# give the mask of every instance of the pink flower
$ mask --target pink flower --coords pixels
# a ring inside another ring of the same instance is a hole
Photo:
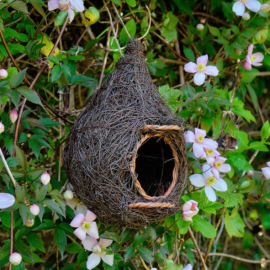
[[[211,166],[207,164],[204,164],[202,168],[203,170],[203,175],[201,174],[195,174],[190,176],[190,180],[193,185],[197,187],[205,187],[205,193],[208,199],[208,200],[213,202],[216,201],[216,195],[214,189],[218,191],[226,191],[227,189],[227,183],[222,179],[221,178],[217,179],[215,177],[212,173],[211,170]]]
[[[194,267],[190,264],[189,264],[182,270],[192,270],[193,268]]]
[[[0,124],[0,134],[4,132],[5,128],[5,127],[2,123],[1,121]]]
[[[251,70],[252,66],[261,66],[262,64],[261,62],[263,61],[264,57],[262,53],[256,53],[252,54],[254,46],[252,43],[248,48],[248,55],[246,57],[246,61],[243,66],[246,70]]]
[[[208,61],[208,55],[204,55],[197,58],[197,64],[190,62],[186,64],[185,63],[184,70],[187,72],[191,73],[195,73],[194,79],[194,83],[197,85],[202,85],[205,81],[205,74],[213,76],[217,76],[219,72],[219,71],[216,66],[210,66],[212,65],[206,66],[206,65]]]
[[[210,163],[208,163],[212,166],[211,171],[217,180],[218,178],[219,180],[219,172],[224,173],[226,173],[230,171],[231,170],[231,166],[228,164],[222,164],[228,159],[221,157],[218,156],[217,158]]]
[[[114,241],[106,239],[101,239],[98,243],[97,240],[92,237],[87,236],[85,240],[81,241],[83,245],[86,250],[92,251],[92,254],[88,257],[87,264],[87,269],[91,270],[92,269],[94,268],[100,263],[101,259],[107,264],[111,266],[113,265],[114,255],[110,255],[106,254],[106,248]]]
[[[251,179],[252,179],[254,175],[254,171],[253,170],[249,170],[247,174],[247,176]]]
[[[190,200],[184,204],[183,207],[183,212],[182,216],[183,220],[188,221],[192,221],[192,217],[196,215],[199,211],[199,209],[197,207],[198,203],[197,202],[193,200]]]
[[[243,20],[249,20],[250,18],[250,14],[246,12],[245,12],[242,17]]]
[[[73,20],[75,16],[74,11],[78,12],[82,12],[84,9],[84,4],[82,0],[68,0],[70,1],[62,0],[49,0],[48,5],[48,7],[49,11],[57,9],[66,10],[68,10],[69,22],[69,24]]]
[[[262,171],[266,179],[270,179],[270,161],[268,162],[267,163],[268,167],[266,167],[262,168]]]
[[[193,144],[193,151],[194,155],[198,158],[202,157],[205,155],[204,148],[211,149],[216,149],[218,145],[216,142],[211,139],[209,139],[205,138],[206,134],[206,131],[201,129],[195,128],[195,135],[193,132],[189,131],[187,131],[184,135],[186,143],[187,142],[192,142]]]
[[[74,198],[70,200],[66,199],[66,205],[67,205],[74,210],[74,211],[76,215],[80,213],[84,215],[86,214],[87,210],[87,208],[80,199],[76,196],[74,196]]]
[[[16,110],[12,110],[10,113],[9,117],[12,123],[13,123],[17,120],[18,116],[18,114]]]
[[[206,159],[208,164],[209,164],[215,160],[215,157],[220,155],[221,154],[217,151],[212,149],[208,149],[204,148],[204,155],[202,157]]]
[[[4,69],[0,69],[0,79],[4,79],[8,76],[8,72]]]
[[[19,253],[15,252],[11,254],[9,258],[9,262],[13,265],[19,265],[21,263],[22,259],[22,257]]]
[[[4,209],[9,207],[13,205],[15,203],[15,199],[14,196],[8,193],[0,193],[0,209]]]
[[[74,232],[75,235],[81,240],[85,240],[86,238],[86,234],[87,234],[97,239],[99,236],[98,229],[96,224],[97,223],[92,221],[96,219],[96,215],[90,211],[88,209],[85,218],[84,215],[80,213],[75,216],[75,217],[70,224],[70,226],[77,228]]]
[[[37,216],[39,214],[40,210],[39,206],[35,204],[33,204],[32,206],[31,204],[30,211],[34,216]]]
[[[47,185],[50,181],[50,177],[51,178],[48,172],[45,171],[41,176],[41,183],[42,181],[43,185]]]
[[[240,0],[236,2],[235,2],[233,6],[233,12],[237,13],[236,14],[236,15],[241,16],[243,15],[245,11],[245,7],[250,10],[254,12],[258,12],[260,10],[261,6],[260,2],[256,0]]]

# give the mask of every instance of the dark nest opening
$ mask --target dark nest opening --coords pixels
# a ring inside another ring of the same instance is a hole
[[[148,196],[159,196],[164,195],[170,186],[172,182],[173,175],[173,171],[175,164],[174,158],[170,146],[165,142],[163,138],[152,137],[145,142],[138,150],[137,154],[135,171],[137,175],[138,180]]]

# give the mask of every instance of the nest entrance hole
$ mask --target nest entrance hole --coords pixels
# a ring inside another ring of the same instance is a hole
[[[145,142],[141,145],[137,152],[136,164],[135,171],[137,175],[137,179],[148,196],[163,196],[171,185],[173,178],[173,171],[175,166],[175,162],[171,147],[165,141],[162,137],[151,137]]]

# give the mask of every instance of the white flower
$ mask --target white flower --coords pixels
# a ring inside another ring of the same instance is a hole
[[[217,179],[215,177],[211,171],[211,166],[207,164],[204,164],[202,168],[203,170],[203,175],[201,174],[195,174],[190,176],[190,180],[193,185],[197,187],[205,187],[205,193],[208,199],[213,202],[216,201],[216,195],[214,189],[218,191],[226,191],[227,189],[227,183],[222,179],[221,178]]]
[[[0,124],[0,134],[4,132],[5,128],[5,127],[2,123],[1,121]]]
[[[70,190],[66,190],[63,195],[63,197],[67,200],[72,200],[73,198],[73,192]]]
[[[243,15],[245,11],[245,7],[250,10],[254,12],[258,12],[259,11],[261,7],[261,3],[259,1],[255,0],[240,0],[236,2],[235,2],[233,6],[233,12],[237,13],[236,14],[236,15],[241,16]]]
[[[192,270],[193,268],[194,267],[190,264],[189,264],[182,270]]]
[[[0,193],[0,209],[4,209],[9,207],[13,205],[15,203],[15,199],[14,196],[8,193]]]
[[[37,216],[39,214],[40,210],[39,206],[35,204],[33,204],[32,206],[31,204],[30,211],[34,216]]]
[[[66,205],[67,205],[74,210],[74,211],[76,215],[80,213],[84,215],[86,215],[87,208],[80,199],[76,196],[75,195],[73,199],[66,199]]]
[[[48,172],[44,172],[41,176],[41,182],[45,185],[47,185],[50,181],[50,176]]]
[[[9,262],[13,265],[19,265],[21,263],[22,259],[22,257],[19,253],[15,252],[11,254],[9,258]]]

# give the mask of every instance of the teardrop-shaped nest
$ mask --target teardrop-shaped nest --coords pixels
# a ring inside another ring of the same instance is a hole
[[[188,168],[183,134],[185,127],[184,121],[175,115],[162,99],[157,88],[153,83],[146,62],[143,45],[137,39],[131,39],[127,45],[125,55],[119,60],[114,71],[109,74],[102,87],[92,97],[87,107],[76,121],[68,137],[64,155],[64,164],[68,174],[69,180],[72,184],[76,193],[88,208],[96,214],[101,221],[110,224],[131,227],[142,227],[161,220],[180,211],[180,197],[184,186]]]

